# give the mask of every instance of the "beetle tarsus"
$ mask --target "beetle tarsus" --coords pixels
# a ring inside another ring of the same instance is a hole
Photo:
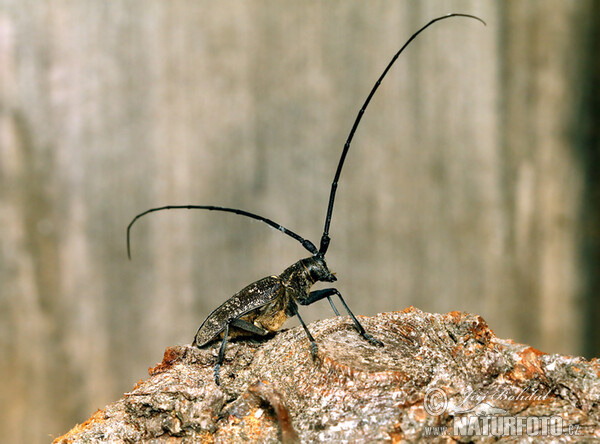
[[[220,386],[220,380],[219,375],[220,365],[218,362],[215,366],[214,371],[214,376],[215,382],[217,386]]]
[[[365,333],[361,335],[361,336],[372,344],[378,347],[383,347],[384,345],[385,344],[381,341],[372,336],[365,332]]]

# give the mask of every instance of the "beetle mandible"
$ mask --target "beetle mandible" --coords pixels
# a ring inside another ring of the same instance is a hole
[[[281,225],[265,217],[239,209],[208,205],[180,205],[152,208],[136,215],[127,227],[127,252],[130,259],[130,231],[134,223],[140,218],[149,213],[172,209],[198,209],[228,212],[244,216],[264,222],[298,241],[313,255],[300,260],[283,271],[280,275],[266,277],[247,286],[227,300],[210,314],[201,325],[194,338],[193,345],[200,348],[206,346],[222,334],[222,339],[214,371],[215,383],[219,385],[219,371],[224,359],[225,349],[231,333],[254,334],[263,336],[276,331],[281,327],[288,317],[297,316],[310,342],[313,359],[317,354],[317,344],[299,313],[297,305],[309,305],[320,300],[327,298],[335,314],[340,316],[331,298],[336,295],[349,315],[359,334],[366,340],[376,346],[383,346],[382,342],[368,334],[354,315],[338,290],[332,287],[311,292],[311,287],[317,282],[333,282],[337,279],[329,270],[324,258],[330,243],[329,230],[338,182],[345,159],[355,132],[368,105],[385,76],[404,49],[423,31],[436,22],[453,17],[465,17],[477,20],[485,25],[484,21],[474,15],[455,13],[435,18],[415,32],[395,54],[375,83],[356,117],[344,146],[332,183],[323,232],[318,250],[313,243]]]

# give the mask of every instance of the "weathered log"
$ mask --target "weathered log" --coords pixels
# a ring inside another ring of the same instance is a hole
[[[213,370],[219,343],[202,350],[185,345],[167,348],[162,362],[149,370],[150,377],[138,383],[131,391],[55,441],[65,443],[103,440],[188,442],[193,441],[222,442],[292,442],[343,441],[362,442],[437,439],[441,441],[538,440],[545,437],[573,442],[600,438],[600,362],[581,358],[546,354],[529,346],[497,338],[480,316],[464,313],[430,314],[411,307],[401,312],[386,313],[360,319],[366,329],[385,343],[383,348],[374,347],[357,334],[348,318],[340,317],[319,321],[309,326],[319,345],[318,359],[313,361],[305,332],[300,328],[289,329],[264,340],[243,339],[229,343],[221,375],[221,387],[214,383]]]

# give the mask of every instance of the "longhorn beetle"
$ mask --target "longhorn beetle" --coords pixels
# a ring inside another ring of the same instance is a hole
[[[404,49],[423,31],[435,22],[452,17],[465,17],[477,20],[485,25],[484,21],[474,15],[454,13],[435,18],[414,33],[393,57],[370,91],[354,122],[344,146],[331,187],[324,228],[319,249],[310,241],[268,218],[239,209],[208,205],[187,205],[165,206],[149,209],[135,216],[127,228],[127,255],[131,259],[130,238],[130,231],[134,223],[144,215],[154,212],[172,209],[199,209],[234,213],[264,222],[296,240],[313,255],[298,261],[286,269],[278,276],[269,276],[252,283],[227,300],[208,316],[198,330],[192,344],[203,348],[222,334],[222,339],[217,361],[214,370],[215,383],[219,386],[219,369],[223,362],[225,350],[230,334],[255,334],[263,336],[276,331],[281,327],[288,317],[297,316],[310,342],[313,359],[317,356],[317,344],[299,313],[297,305],[309,305],[322,299],[327,298],[335,314],[340,316],[330,296],[336,295],[348,313],[359,334],[366,340],[376,346],[383,346],[382,342],[367,333],[350,309],[337,289],[329,288],[311,291],[311,286],[317,282],[333,282],[337,279],[328,269],[324,257],[328,249],[330,241],[329,230],[338,182],[345,159],[355,132],[368,105],[385,76]]]

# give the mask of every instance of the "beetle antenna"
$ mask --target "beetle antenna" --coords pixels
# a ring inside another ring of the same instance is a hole
[[[304,248],[305,248],[314,255],[318,254],[318,251],[315,245],[310,241],[303,238],[294,232],[275,222],[265,217],[239,209],[216,206],[184,205],[179,205],[175,206],[166,206],[149,209],[135,216],[129,224],[127,228],[127,250],[128,258],[131,259],[130,236],[130,231],[134,223],[140,218],[149,213],[165,210],[176,209],[201,209],[206,210],[228,212],[248,217],[264,222],[300,242]]]
[[[318,254],[324,256],[330,243],[329,230],[338,182],[345,159],[356,130],[369,103],[386,75],[399,56],[404,50],[420,33],[433,24],[438,21],[453,17],[465,17],[474,19],[479,21],[485,25],[486,23],[478,17],[469,14],[451,13],[434,19],[429,22],[412,35],[393,57],[374,85],[357,115],[344,146],[335,174],[331,187],[330,195],[323,233],[321,239]]]

